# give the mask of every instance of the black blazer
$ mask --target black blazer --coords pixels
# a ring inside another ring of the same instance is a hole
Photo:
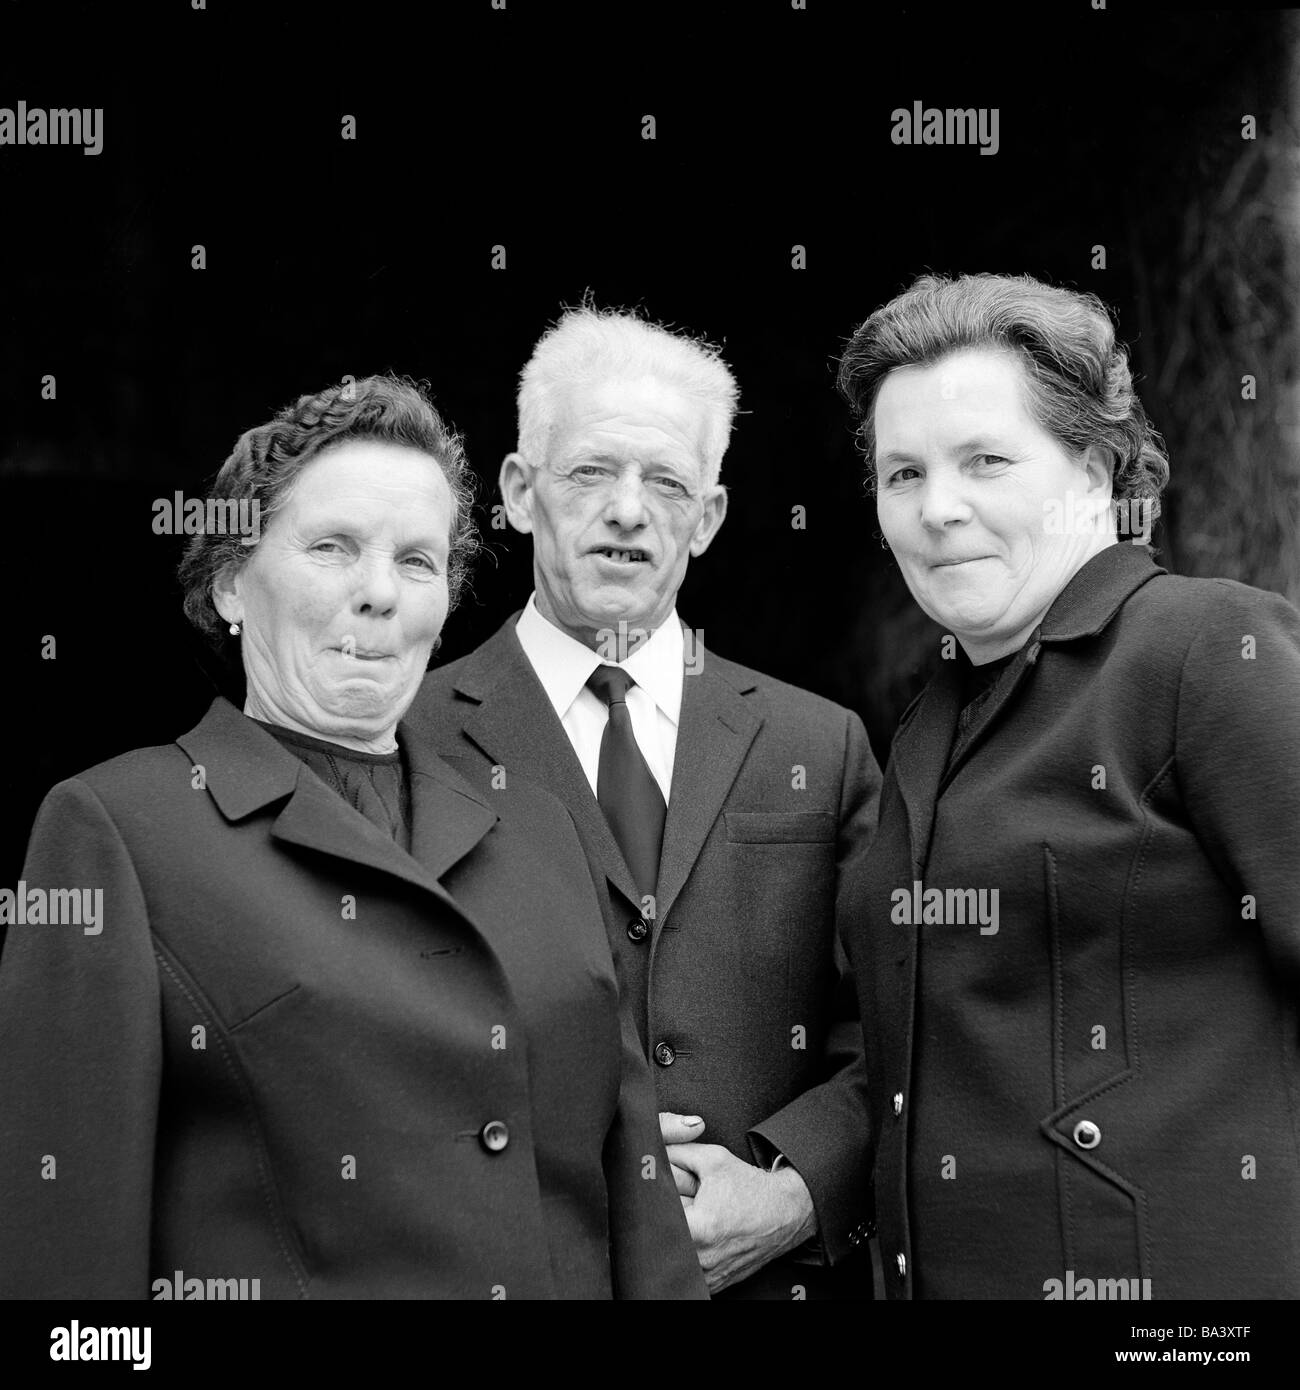
[[[779,1261],[727,1295],[789,1297],[796,1284],[808,1298],[853,1288],[870,1296],[870,1262],[850,1259],[867,1253],[870,1147],[862,1041],[852,981],[845,976],[837,934],[859,909],[863,862],[874,824],[880,776],[859,718],[840,706],[725,660],[699,646],[685,678],[654,919],[650,933],[638,937],[640,905],[634,882],[569,741],[515,635],[516,615],[472,655],[429,673],[407,716],[412,731],[479,785],[489,786],[493,767],[532,778],[560,797],[576,821],[596,883],[623,991],[653,1062],[660,1109],[704,1116],[705,1138],[764,1165],[779,1150],[797,1167],[811,1191],[827,1257],[847,1272],[844,1281],[806,1263]]]
[[[950,661],[904,717],[894,742],[870,864],[869,912],[855,924],[850,949],[863,992],[879,1144],[876,1197],[887,1286],[894,1296],[952,1298],[1097,1296],[1099,1280],[1123,1280],[1131,1298],[1300,1298],[1300,614],[1280,597],[1227,581],[1170,577],[1140,548],[1121,542],[1090,560],[1063,591],[1033,637],[1007,667],[966,735],[955,741],[961,685]],[[944,898],[942,920],[915,920],[914,883],[926,889],[969,890],[999,893],[997,924],[971,920],[971,896]]]
[[[488,803],[402,727],[412,782],[412,853],[398,847],[250,720],[219,698],[199,726],[172,745],[134,751],[57,786],[40,809],[23,875],[28,888],[102,886],[105,924],[97,936],[75,926],[12,925],[0,977],[0,1297],[148,1297],[156,1279],[259,1279],[261,1298],[571,1298],[707,1296],[661,1145],[646,1064],[620,1026],[615,976],[573,822],[550,795],[518,779]]]

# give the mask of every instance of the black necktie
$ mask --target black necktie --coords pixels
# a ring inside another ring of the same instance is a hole
[[[642,897],[655,894],[666,813],[666,802],[635,740],[626,695],[634,679],[621,667],[603,664],[597,667],[585,684],[608,706],[609,715],[600,746],[596,797],[622,852]]]

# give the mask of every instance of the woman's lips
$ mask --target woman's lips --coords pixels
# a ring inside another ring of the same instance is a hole
[[[351,647],[335,647],[330,650],[351,659],[372,661],[379,660],[392,659],[395,654],[370,649]]]

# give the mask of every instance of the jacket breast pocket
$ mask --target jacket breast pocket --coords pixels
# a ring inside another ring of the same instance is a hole
[[[727,840],[732,843],[762,844],[815,843],[833,843],[836,835],[836,820],[829,812],[751,812],[729,811],[725,813]]]

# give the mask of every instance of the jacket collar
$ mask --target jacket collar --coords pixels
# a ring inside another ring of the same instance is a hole
[[[633,879],[572,747],[514,632],[518,613],[462,663],[454,687],[458,695],[475,706],[464,713],[463,732],[495,763],[518,768],[565,801],[611,883],[633,904],[639,901]],[[747,697],[756,687],[745,671],[711,655],[690,632],[685,634],[690,663],[684,674],[682,701],[657,892],[656,919],[661,922],[685,884],[763,721]]]
[[[411,778],[412,848],[409,854],[324,785],[299,759],[223,697],[216,698],[199,724],[176,741],[196,767],[202,767],[205,787],[226,820],[236,823],[279,802],[285,802],[271,828],[272,837],[386,871],[452,902],[437,880],[477,845],[499,818],[458,774],[401,725],[399,731]]]
[[[1133,592],[1154,577],[1167,571],[1156,564],[1147,546],[1118,541],[1090,559],[1075,575],[1058,596],[1047,613],[1036,636],[1043,642],[1067,641],[1098,634],[1106,627]]]
[[[490,638],[460,663],[453,689],[463,702],[462,727],[464,734],[495,765],[530,778],[564,802],[612,883],[632,902],[639,901],[634,881],[586,778],[579,761],[541,683],[522,649],[515,631],[517,612]],[[418,696],[413,713],[418,728],[422,696]]]
[[[1165,571],[1155,563],[1147,547],[1120,542],[1092,557],[1061,591],[1040,624],[1002,674],[958,744],[954,746],[962,702],[962,685],[956,661],[946,660],[904,718],[892,747],[895,775],[907,812],[914,875],[920,877],[927,858],[938,797],[1031,678],[1044,644],[1066,642],[1097,635],[1108,626],[1128,598],[1146,582]]]

